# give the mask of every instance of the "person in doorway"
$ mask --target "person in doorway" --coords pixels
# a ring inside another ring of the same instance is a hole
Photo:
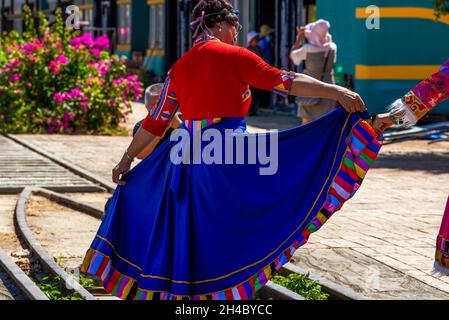
[[[262,90],[252,87],[251,86],[249,93],[252,97],[252,101],[249,112],[249,115],[253,116],[257,115],[258,111],[261,106],[263,98],[265,92]],[[263,53],[262,49],[258,45],[260,38],[259,34],[255,31],[251,31],[247,36],[247,49],[263,59]]]
[[[269,25],[265,24],[260,27],[260,29],[258,45],[262,52],[262,57],[266,63],[270,65],[274,65],[274,42],[273,35],[274,31]],[[266,107],[270,107],[272,104],[272,93],[265,91],[260,92],[260,100],[261,108]]]
[[[269,65],[273,65],[273,53],[274,47],[272,34],[275,30],[270,27],[270,26],[265,24],[260,27],[260,38],[258,42],[258,45],[261,49],[263,54],[263,58]]]

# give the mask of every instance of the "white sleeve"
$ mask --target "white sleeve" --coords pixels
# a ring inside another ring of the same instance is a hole
[[[334,44],[335,55],[334,62],[335,64],[337,61],[337,46]]]
[[[296,66],[300,65],[306,58],[308,46],[307,44],[306,44],[301,47],[301,48],[291,51],[290,56],[291,59]]]

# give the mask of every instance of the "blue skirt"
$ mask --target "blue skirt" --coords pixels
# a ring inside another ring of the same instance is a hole
[[[349,114],[341,108],[307,125],[279,132],[276,140],[271,140],[273,133],[254,134],[242,133],[234,134],[246,139],[244,152],[249,158],[250,140],[256,138],[258,151],[278,150],[270,174],[261,174],[261,169],[269,167],[265,157],[257,157],[257,161],[238,164],[174,163],[172,149],[180,144],[176,141],[166,141],[126,175],[126,185],[117,187],[101,225],[84,259],[81,272],[101,277],[105,290],[123,299],[150,300],[250,300],[258,290],[265,285],[275,272],[291,258],[296,249],[306,243],[310,234],[316,231],[355,194],[382,146],[374,130],[363,118],[364,114]],[[222,134],[237,129],[246,130],[245,120],[241,118],[228,118],[199,131],[213,128],[215,133]],[[225,153],[229,148],[224,148],[210,153],[225,160]],[[235,161],[237,146],[236,139],[231,147]],[[203,142],[200,149],[204,152],[211,145]],[[194,141],[194,135],[190,130],[187,143]],[[194,148],[191,156],[196,157]]]

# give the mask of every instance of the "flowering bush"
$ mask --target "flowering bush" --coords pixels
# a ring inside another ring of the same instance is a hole
[[[0,37],[0,130],[11,132],[87,133],[95,132],[99,133],[108,132],[117,128],[119,123],[131,109],[130,101],[139,100],[143,92],[141,85],[136,76],[127,76],[125,61],[107,51],[110,45],[107,36],[101,36],[95,39],[89,34],[79,34],[65,28],[59,13],[54,25],[49,27],[44,15],[39,13],[39,30],[34,29],[34,22],[29,9],[26,9],[26,32],[21,36],[14,31]]]

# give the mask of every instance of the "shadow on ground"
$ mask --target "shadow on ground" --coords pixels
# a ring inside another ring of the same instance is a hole
[[[436,174],[440,174],[449,173],[449,153],[409,153],[402,154],[394,153],[388,153],[384,154],[381,154],[373,165],[373,168],[400,169],[410,171],[424,171]]]

